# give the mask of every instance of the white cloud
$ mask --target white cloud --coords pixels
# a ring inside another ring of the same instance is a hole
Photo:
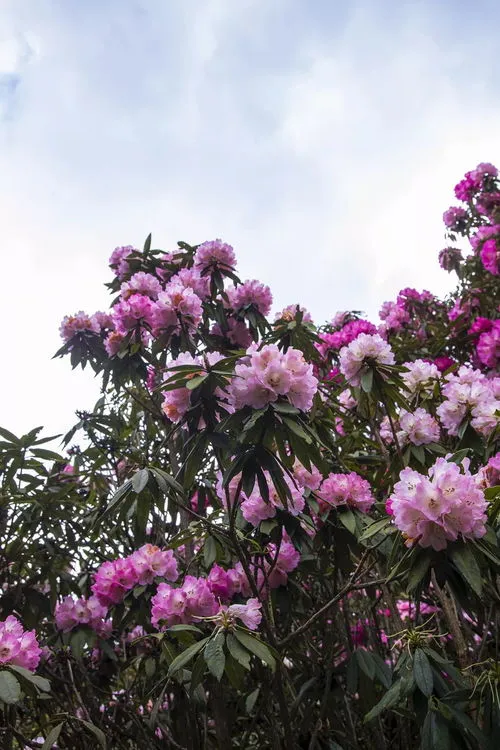
[[[495,61],[494,33],[469,28],[467,40],[454,33],[454,10],[420,4],[418,12],[405,5],[390,15],[385,1],[352,7],[344,19],[328,15],[329,4],[271,0],[194,0],[56,4],[48,0],[11,1],[0,6],[0,73],[21,76],[14,94],[2,103],[8,115],[0,126],[0,217],[2,229],[4,352],[0,422],[19,432],[39,422],[61,430],[70,424],[74,408],[90,408],[98,386],[87,373],[71,372],[69,362],[48,359],[59,345],[57,329],[63,315],[83,308],[90,312],[106,304],[107,257],[116,244],[140,243],[151,230],[156,245],[168,249],[179,239],[198,241],[219,235],[236,245],[242,277],[258,277],[272,285],[277,306],[300,300],[320,320],[347,306],[374,311],[403,286],[426,287],[442,293],[451,283],[435,262],[442,241],[441,212],[450,204],[453,181],[480,160],[500,161],[497,139],[500,117],[494,83],[481,73]],[[480,43],[482,51],[480,67],[471,51]]]

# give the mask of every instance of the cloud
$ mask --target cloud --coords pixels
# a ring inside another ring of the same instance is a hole
[[[5,359],[2,377],[1,422],[16,432],[44,422],[53,430],[69,426],[75,408],[90,408],[99,388],[88,373],[71,372],[68,362],[48,358],[59,346],[57,329],[63,314],[106,306],[107,257],[116,244],[137,244],[152,230],[155,245],[169,250],[179,238],[194,242],[219,236],[235,244],[242,276],[270,282],[278,307],[299,300],[321,321],[342,308],[367,309],[373,316],[381,303],[407,284],[444,293],[452,284],[435,260],[443,239],[440,215],[452,200],[451,187],[464,171],[482,160],[499,161],[497,135],[500,125],[494,28],[500,12],[486,3],[480,4],[482,23],[469,22],[465,36],[455,4],[395,4],[368,0],[339,9],[333,3],[274,0],[190,0],[165,3],[159,0],[55,3],[50,0],[10,1],[0,7],[0,195],[5,288],[1,297]]]

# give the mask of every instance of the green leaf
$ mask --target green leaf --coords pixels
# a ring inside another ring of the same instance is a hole
[[[187,631],[190,632],[194,632],[200,635],[202,631],[197,627],[193,625],[187,624],[177,624],[173,625],[166,629],[166,632],[171,632],[175,634],[177,632],[183,632]],[[161,633],[154,635],[162,635]]]
[[[367,650],[362,648],[358,648],[355,653],[356,655],[356,659],[362,672],[371,680],[375,678],[376,666],[370,654]]]
[[[193,390],[200,386],[207,378],[208,374],[200,375],[194,377],[190,379],[186,382],[186,386],[187,390]]]
[[[148,469],[143,468],[136,472],[132,478],[132,487],[136,494],[138,494],[142,492],[146,486],[149,480],[149,473]]]
[[[413,445],[411,448],[412,453],[420,464],[425,466],[425,452],[423,447],[421,446]]]
[[[349,509],[339,509],[338,514],[339,519],[346,529],[355,535],[356,531],[356,519],[354,513]]]
[[[30,683],[34,685],[38,688],[44,692],[50,692],[51,688],[50,682],[47,679],[35,674],[24,668],[16,665],[9,665],[9,670],[14,671]]]
[[[226,645],[231,656],[238,662],[246,669],[249,670],[250,668],[250,658],[251,654],[246,650],[234,636],[233,634],[229,633],[226,638]]]
[[[41,749],[42,750],[52,750],[53,746],[57,741],[61,732],[63,725],[64,727],[64,722],[57,725],[50,731],[45,740]]]
[[[385,529],[385,528],[391,524],[391,517],[387,517],[370,524],[363,532],[359,538],[359,542],[365,541],[371,537]]]
[[[448,460],[449,462],[453,462],[457,464],[459,464],[463,461],[464,457],[465,459],[470,451],[469,447],[458,451],[453,454]]]
[[[417,648],[414,654],[413,661],[413,673],[417,686],[425,696],[430,697],[432,694],[434,685],[432,669],[426,655],[422,649]]]
[[[225,636],[224,632],[220,631],[209,640],[204,650],[204,659],[209,670],[220,683],[223,674],[226,661],[224,651]]]
[[[449,546],[449,554],[455,566],[464,580],[478,596],[481,596],[482,590],[482,578],[479,566],[473,552],[473,548],[466,543],[461,542],[457,542]]]
[[[369,369],[364,371],[361,376],[360,381],[362,390],[366,393],[370,393],[372,389],[373,385],[373,369]]]
[[[20,700],[21,696],[21,687],[19,682],[11,672],[5,671],[0,671],[0,701],[2,701],[6,704],[14,704]]]
[[[364,723],[368,723],[380,715],[385,710],[391,708],[397,704],[401,697],[401,681],[399,680],[393,684],[378,703],[368,712],[364,718]]]
[[[245,707],[247,714],[251,714],[254,708],[260,692],[260,688],[257,688],[249,694],[246,699],[245,703]]]
[[[95,736],[103,750],[106,750],[106,738],[103,731],[94,724],[92,722],[81,719],[78,719],[88,730],[90,732]],[[72,718],[77,718],[76,716]]]
[[[259,639],[252,635],[238,628],[234,633],[234,634],[237,639],[246,649],[252,653],[262,661],[274,672],[276,665],[276,661],[268,646]]]
[[[198,653],[202,650],[209,639],[209,637],[207,637],[191,645],[175,658],[170,665],[167,676],[170,677],[189,663],[194,657]]]
[[[6,429],[0,427],[0,436],[1,436],[10,443],[14,444],[15,445],[19,445],[21,441],[12,433]]]
[[[209,536],[205,540],[203,548],[204,564],[207,569],[209,568],[216,559],[217,555],[217,548],[215,540],[213,537]]]
[[[432,553],[428,550],[421,550],[419,548],[417,554],[411,566],[408,577],[408,589],[411,591],[415,590],[424,578],[428,571],[432,561]]]

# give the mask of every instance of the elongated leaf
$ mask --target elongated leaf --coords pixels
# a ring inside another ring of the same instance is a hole
[[[223,675],[226,661],[224,651],[225,634],[221,631],[216,636],[211,638],[205,647],[203,655],[207,666],[210,672],[220,681]]]
[[[202,650],[210,638],[207,637],[191,645],[175,658],[170,665],[167,677],[171,676],[188,664],[194,657],[197,654]]]
[[[233,634],[229,633],[226,638],[226,645],[231,656],[242,665],[245,669],[250,670],[250,659],[251,655],[249,651],[235,638]]]
[[[430,697],[432,694],[434,685],[432,669],[425,653],[422,649],[417,648],[414,654],[413,661],[413,673],[417,686],[425,696]]]
[[[449,551],[450,557],[464,580],[478,596],[481,596],[482,590],[482,580],[481,573],[472,548],[465,543],[458,542],[449,546]]]
[[[371,680],[373,680],[375,676],[376,668],[375,662],[374,662],[370,653],[366,649],[360,648],[356,650],[356,659],[362,672]]]
[[[363,532],[359,538],[359,541],[365,541],[373,536],[378,533],[382,531],[391,524],[391,517],[386,517],[386,518],[376,521],[368,526]]]
[[[14,671],[26,680],[44,692],[50,692],[51,688],[50,682],[47,679],[35,674],[24,668],[16,665],[9,665],[9,670]]]
[[[7,704],[14,704],[20,700],[21,696],[21,687],[19,682],[11,672],[4,670],[0,672],[0,700]]]
[[[52,750],[53,746],[57,741],[65,722],[61,722],[61,723],[57,725],[50,731],[45,740],[41,749],[42,750]]]
[[[101,729],[91,722],[82,719],[78,719],[86,728],[98,741],[102,749],[106,750],[107,743],[106,742],[106,738],[104,733]]]
[[[369,723],[378,716],[385,710],[391,708],[397,704],[401,697],[401,681],[399,680],[393,684],[378,703],[367,713],[364,719],[364,723]]]
[[[143,468],[138,471],[132,478],[132,487],[134,491],[138,494],[145,488],[148,482],[149,478],[149,473],[148,469]]]
[[[349,509],[341,509],[338,513],[339,519],[348,531],[355,535],[356,531],[356,519],[354,513]]]
[[[276,661],[268,646],[259,639],[242,630],[238,629],[233,633],[237,639],[245,648],[256,656],[262,661],[267,664],[272,671],[274,671],[276,667]]]

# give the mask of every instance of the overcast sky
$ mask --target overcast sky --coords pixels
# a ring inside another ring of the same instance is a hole
[[[242,278],[259,278],[271,285],[277,307],[300,300],[319,323],[343,308],[364,309],[374,316],[381,303],[409,285],[444,294],[451,280],[438,266],[437,253],[443,245],[442,212],[453,202],[452,187],[465,171],[481,161],[500,162],[500,119],[498,33],[500,14],[496,0],[425,2],[302,0],[0,0],[0,201],[3,288],[0,297],[3,324],[0,423],[17,433],[43,423],[53,432],[71,426],[76,408],[92,408],[98,387],[90,374],[71,371],[69,360],[50,360],[59,345],[58,326],[63,315],[83,309],[90,313],[106,306],[107,259],[115,245],[140,245],[151,230],[154,246],[170,250],[180,238],[193,243],[219,237],[235,246]]]

